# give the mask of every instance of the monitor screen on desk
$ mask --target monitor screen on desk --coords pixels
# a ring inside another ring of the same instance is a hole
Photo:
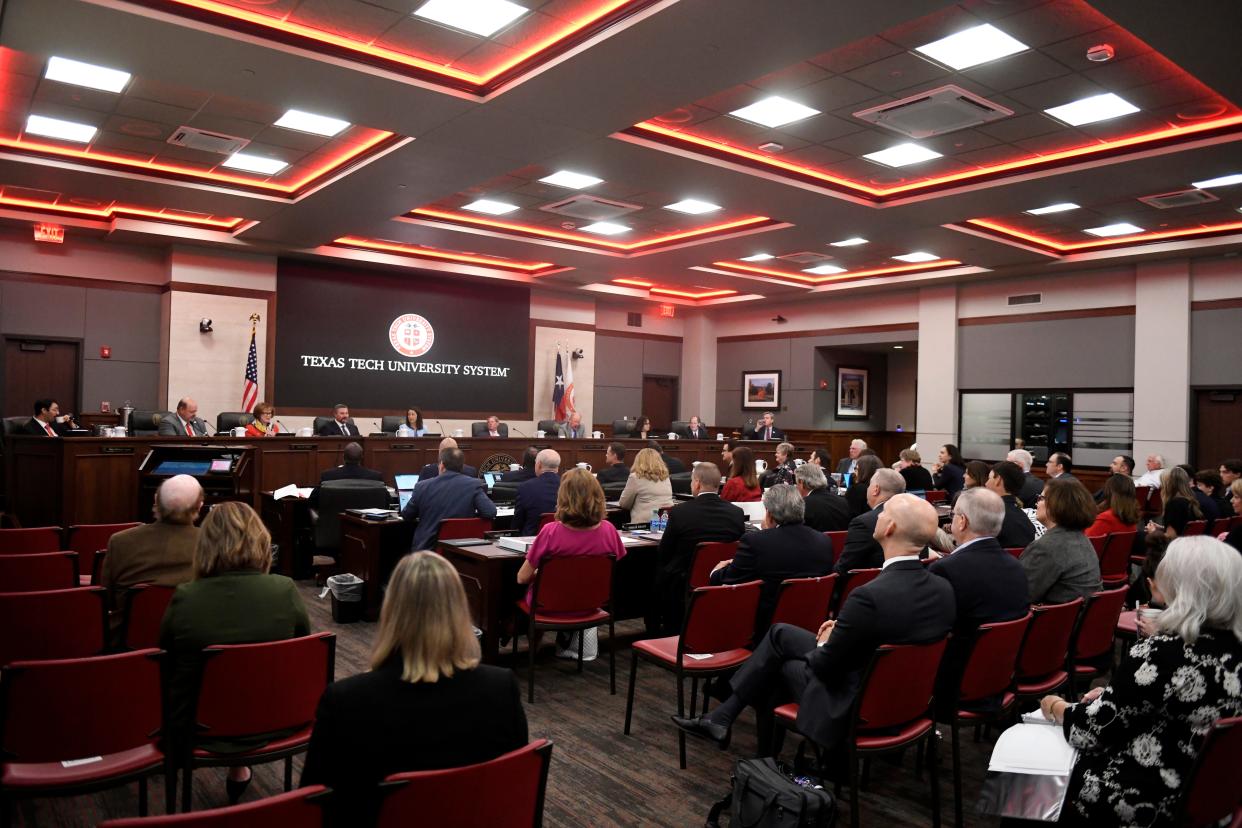
[[[492,489],[499,480],[501,475],[495,472],[484,472],[482,476],[488,489]]]
[[[184,474],[195,476],[206,475],[212,470],[212,460],[194,461],[164,460],[151,473],[155,475],[170,476]]]
[[[418,474],[394,474],[395,488],[400,491],[402,490],[411,491],[415,488],[418,482]]]
[[[413,493],[413,489],[398,489],[399,509],[403,510],[411,498]]]

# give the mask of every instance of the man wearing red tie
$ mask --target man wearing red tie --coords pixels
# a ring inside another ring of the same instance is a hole
[[[197,417],[197,403],[192,399],[187,397],[178,401],[175,413],[165,417],[161,420],[158,432],[160,436],[179,436],[202,437],[207,436],[205,421]]]
[[[58,402],[51,399],[41,399],[34,402],[34,415],[29,423],[24,424],[22,433],[37,436],[60,437],[69,429],[75,427],[70,415],[61,416]]]
[[[785,440],[785,433],[780,429],[775,427],[774,416],[771,412],[765,412],[761,420],[747,439],[764,440]]]

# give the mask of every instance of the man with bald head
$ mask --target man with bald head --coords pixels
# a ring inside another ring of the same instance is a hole
[[[954,590],[945,579],[930,575],[919,561],[919,555],[936,533],[938,521],[934,506],[912,495],[898,494],[890,498],[878,516],[873,536],[884,552],[883,570],[875,580],[851,592],[835,621],[825,621],[817,635],[788,624],[774,624],[758,647],[729,683],[734,694],[706,717],[690,718],[673,717],[676,724],[685,731],[726,746],[733,721],[747,705],[754,705],[758,714],[759,755],[773,754],[771,709],[780,704],[795,700],[800,706],[796,725],[798,731],[822,746],[829,755],[841,747],[848,731],[849,717],[863,673],[877,648],[884,644],[920,644],[942,640],[953,627],[955,616]]]
[[[192,558],[199,531],[194,524],[203,504],[203,491],[198,481],[190,475],[177,475],[166,480],[157,491],[153,507],[155,522],[118,532],[110,538],[101,574],[101,585],[107,588],[114,608],[120,610],[125,592],[129,587],[143,583],[172,586],[192,580]]]
[[[555,512],[560,481],[559,471],[561,460],[559,453],[551,449],[543,449],[536,455],[534,471],[536,477],[521,484],[517,491],[512,526],[522,536],[529,536],[538,534],[542,514]]]
[[[206,422],[197,416],[198,408],[196,401],[188,397],[184,397],[178,401],[175,413],[163,417],[160,422],[158,432],[159,436],[187,436],[196,437],[207,436]]]
[[[419,477],[419,482],[436,477],[440,472],[440,463],[433,463],[427,464],[420,470]],[[449,437],[445,437],[440,442],[438,447],[440,452],[448,448],[458,448],[455,438]],[[478,473],[477,468],[463,463],[460,473],[468,477],[478,478]]]

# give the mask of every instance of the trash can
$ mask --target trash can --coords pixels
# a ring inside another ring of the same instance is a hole
[[[339,624],[352,623],[362,620],[363,612],[363,605],[362,601],[364,581],[353,574],[346,573],[328,577],[327,582],[331,596],[331,608],[333,621]]]

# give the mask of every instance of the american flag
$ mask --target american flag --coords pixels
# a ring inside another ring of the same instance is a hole
[[[258,381],[256,335],[255,328],[252,324],[252,332],[246,365],[241,407],[241,411],[250,411],[258,401]]]

